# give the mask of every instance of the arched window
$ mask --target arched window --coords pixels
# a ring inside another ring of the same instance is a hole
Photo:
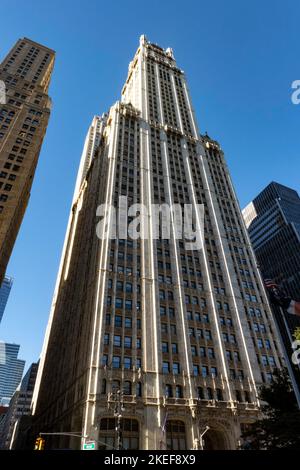
[[[182,386],[180,385],[176,385],[176,398],[183,398]]]
[[[187,450],[186,440],[185,427],[185,423],[181,421],[177,420],[169,420],[166,425],[166,429],[167,447],[168,450]]]
[[[101,394],[106,394],[107,383],[105,378],[104,380],[103,378],[102,383]]]
[[[112,383],[112,391],[115,392],[119,390],[120,390],[120,381],[118,380],[114,380]]]
[[[211,400],[214,398],[213,393],[213,392],[212,388],[208,387],[207,390],[207,397],[210,401]]]
[[[241,392],[238,390],[235,391],[236,395],[236,399],[238,402],[242,402]]]
[[[165,386],[165,395],[167,398],[171,398],[173,397],[173,393],[172,386],[173,385],[167,384]]]
[[[131,395],[132,393],[132,388],[131,383],[130,381],[126,381],[124,382],[123,391],[124,395]]]
[[[203,388],[201,387],[197,387],[197,392],[199,400],[200,399],[204,399],[204,395]]]
[[[141,397],[142,395],[142,386],[141,382],[138,382],[136,385],[136,395],[137,397]]]

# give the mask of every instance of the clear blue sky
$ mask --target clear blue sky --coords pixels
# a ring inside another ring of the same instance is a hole
[[[299,28],[300,6],[298,1],[235,1],[229,0],[143,1],[61,0],[37,1],[1,0],[0,61],[18,38],[26,36],[56,50],[56,62],[50,90],[53,101],[53,109],[35,177],[31,198],[8,269],[8,274],[16,278],[0,329],[0,339],[21,344],[20,356],[27,361],[26,367],[39,356],[49,311],[80,156],[86,132],[93,115],[106,111],[119,97],[123,82],[126,78],[128,65],[134,54],[141,34],[146,34],[149,40],[165,47],[172,46],[179,66],[186,71],[200,130],[219,140],[225,153],[242,207],[271,181],[275,180],[299,190],[300,160],[300,105],[296,106],[291,103],[291,82],[300,78],[299,58],[300,54]]]

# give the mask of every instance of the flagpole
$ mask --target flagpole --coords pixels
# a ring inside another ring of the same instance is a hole
[[[264,279],[264,286],[268,291],[270,296],[269,298],[272,303],[279,307],[279,309],[284,325],[286,331],[290,342],[292,347],[293,340],[282,306],[282,301],[287,300],[285,292],[271,279]],[[277,327],[279,340],[280,340],[286,364],[291,380],[298,407],[300,410],[300,394],[297,382],[295,378],[293,369],[281,334],[281,330],[279,326],[278,321],[275,314],[272,315],[274,319]],[[290,300],[289,306],[291,302]]]

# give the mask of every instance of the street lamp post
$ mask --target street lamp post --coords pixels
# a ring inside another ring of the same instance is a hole
[[[206,432],[210,429],[209,426],[206,426],[205,430],[201,433],[200,434],[199,436],[200,450],[204,450],[204,446],[203,437]]]

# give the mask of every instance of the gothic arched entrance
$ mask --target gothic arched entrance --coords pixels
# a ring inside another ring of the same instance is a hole
[[[228,440],[225,435],[223,431],[216,429],[209,429],[205,434],[203,437],[203,446],[204,450],[227,450],[229,449]]]

